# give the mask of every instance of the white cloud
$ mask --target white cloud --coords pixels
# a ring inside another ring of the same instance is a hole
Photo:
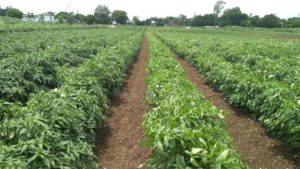
[[[152,1],[146,0],[97,0],[25,0],[0,0],[0,7],[12,6],[18,8],[25,12],[29,12],[40,13],[50,11],[58,12],[61,11],[70,11],[79,12],[85,14],[89,14],[93,12],[97,5],[104,4],[108,6],[110,10],[121,9],[127,11],[130,17],[136,15],[143,19],[153,16],[163,17],[168,16],[177,16],[182,13],[188,15],[186,16],[191,17],[195,14],[203,14],[212,12],[215,1],[209,0],[150,0]],[[226,7],[227,8],[238,6],[242,9],[243,12],[250,14],[250,13],[257,14],[261,16],[271,13],[277,14],[277,16],[285,18],[291,17],[299,15],[300,12],[298,8],[300,5],[300,0],[255,0],[224,0],[227,2]]]

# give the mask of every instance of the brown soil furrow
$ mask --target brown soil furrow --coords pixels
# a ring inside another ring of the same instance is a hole
[[[147,42],[146,37],[144,37],[139,54],[130,71],[122,89],[118,95],[111,102],[109,106],[109,113],[104,126],[99,128],[97,132],[96,154],[99,158],[100,165],[107,169],[132,169],[136,168],[146,160],[149,156],[150,150],[142,146],[140,143],[143,133],[141,125],[142,123],[144,113],[148,111],[148,107],[144,102],[144,98],[147,88],[145,82],[146,71],[145,69],[147,61]]]
[[[269,137],[264,129],[261,124],[251,119],[241,110],[234,108],[225,102],[223,96],[219,93],[215,91],[208,85],[207,85],[203,79],[198,73],[197,69],[189,65],[189,63],[180,57],[175,57],[185,70],[187,75],[192,82],[197,86],[199,90],[203,93],[207,100],[211,101],[215,106],[222,110],[228,113],[225,119],[226,127],[229,132],[233,138],[235,146],[236,151],[240,154],[241,158],[250,168],[255,169],[295,169],[300,168],[300,164],[298,159],[293,158],[291,151],[286,149],[282,146],[280,141],[274,138]]]

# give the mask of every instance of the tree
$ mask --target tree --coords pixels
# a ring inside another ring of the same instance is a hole
[[[279,19],[276,15],[272,14],[268,14],[270,15],[265,15],[264,17],[260,19],[259,24],[260,27],[268,28],[272,28],[281,27],[281,22],[280,17]]]
[[[78,13],[73,17],[75,18],[75,22],[80,23],[84,23],[86,20],[86,16],[82,14]]]
[[[139,18],[138,16],[133,16],[132,21],[133,21],[135,25],[142,25],[143,23]]]
[[[249,21],[251,22],[251,26],[254,27],[260,26],[259,25],[260,17],[257,15],[253,16],[249,16]]]
[[[23,14],[22,11],[18,10],[20,9],[12,8],[8,8],[6,11],[5,15],[9,17],[20,18],[21,19]]]
[[[112,16],[113,20],[119,24],[126,24],[128,20],[128,17],[126,12],[122,10],[115,10],[114,12],[113,10]]]
[[[293,28],[300,28],[300,17],[295,17],[293,18],[289,18],[286,23],[286,27]]]
[[[217,23],[217,15],[213,14],[208,14],[201,16],[202,15],[194,16],[191,23],[192,26],[215,26]]]
[[[226,4],[227,3],[221,0],[220,0],[216,2],[214,6],[214,10],[213,10],[215,15],[219,16],[224,8]]]
[[[76,23],[76,18],[73,12],[67,13],[69,12],[62,12],[64,11],[60,12],[55,15],[55,19],[57,19],[59,23],[67,23],[71,24]]]
[[[234,7],[236,8],[233,8],[225,10],[223,14],[220,19],[220,25],[223,26],[232,25],[241,26],[242,24],[243,23],[248,20],[248,15],[244,13],[242,13],[239,7]]]
[[[187,16],[183,14],[181,14],[180,13],[179,18],[181,22],[181,25],[185,26],[186,24]]]
[[[94,15],[87,15],[85,18],[85,22],[88,24],[94,24],[96,21]]]
[[[170,16],[163,19],[164,24],[163,25],[173,26],[177,26],[180,25],[181,21],[179,17],[174,17]]]
[[[111,23],[111,19],[110,16],[111,12],[109,10],[107,6],[103,5],[99,5],[99,7],[98,5],[94,12],[94,15],[96,23],[101,24],[109,24]]]

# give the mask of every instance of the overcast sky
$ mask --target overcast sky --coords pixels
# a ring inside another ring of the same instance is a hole
[[[12,6],[18,8],[24,12],[33,12],[37,14],[49,11],[57,12],[62,11],[72,11],[87,14],[92,14],[97,5],[104,4],[108,6],[111,11],[118,9],[125,10],[128,14],[130,18],[136,15],[143,19],[153,16],[161,17],[172,16],[179,16],[181,13],[191,17],[195,14],[199,15],[200,14],[212,13],[214,4],[217,0],[0,0],[0,7]],[[300,16],[300,0],[225,0],[227,4],[225,7],[228,8],[239,6],[244,13],[251,14],[249,13],[257,14],[261,16],[268,14],[273,13],[282,18],[294,17],[295,16]]]

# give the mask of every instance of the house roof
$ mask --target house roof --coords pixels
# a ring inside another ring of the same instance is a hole
[[[45,13],[42,13],[37,16],[54,16],[54,14],[49,12]]]

